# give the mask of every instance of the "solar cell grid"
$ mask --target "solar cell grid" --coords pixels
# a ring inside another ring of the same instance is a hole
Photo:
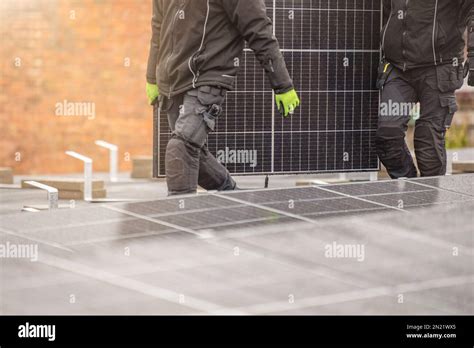
[[[208,229],[215,227],[219,227],[223,230],[226,226],[229,228],[235,228],[241,224],[245,223],[264,224],[271,224],[287,222],[290,220],[296,221],[296,220],[271,212],[261,209],[257,209],[251,206],[241,205],[241,206],[213,211],[205,211],[197,213],[184,213],[177,215],[172,215],[160,217],[160,220],[183,227],[191,228],[195,230]]]
[[[367,196],[364,198],[374,203],[378,203],[394,207],[398,207],[402,209],[413,208],[418,208],[424,206],[443,204],[449,204],[466,202],[470,201],[474,201],[474,197],[470,198],[466,196],[457,193],[437,190],[430,190],[426,191],[421,191],[405,193],[397,193],[381,195],[375,195]]]
[[[158,217],[163,215],[187,213],[190,212],[211,211],[233,206],[233,203],[218,197],[208,196],[186,196],[178,198],[172,198],[154,201],[134,203],[130,203],[115,205],[115,207],[126,210],[126,211],[150,217]]]
[[[230,196],[247,202],[259,204],[277,202],[299,201],[314,200],[325,200],[337,197],[337,194],[320,190],[314,187],[300,187],[302,188],[288,189],[267,190],[247,191],[223,194],[222,197]]]
[[[429,191],[434,190],[411,182],[402,180],[397,181],[384,181],[368,183],[354,183],[339,185],[331,185],[325,186],[325,188],[336,192],[352,196],[359,196],[376,195],[385,194],[406,193],[410,193],[424,191]]]
[[[320,216],[328,214],[346,214],[350,212],[357,212],[378,210],[382,207],[370,203],[351,198],[339,197],[328,200],[320,200],[298,201],[292,204],[289,204],[285,202],[269,203],[263,205],[266,206],[302,216]]]

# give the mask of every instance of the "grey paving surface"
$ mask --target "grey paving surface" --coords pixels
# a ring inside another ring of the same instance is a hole
[[[0,258],[0,313],[5,314],[412,314],[474,314],[474,216],[473,174],[453,177],[399,181],[246,191],[221,195],[208,195],[101,205],[80,205],[76,209],[36,213],[14,213],[10,210],[0,215],[0,246],[38,245],[38,262],[14,257]],[[129,183],[130,196],[137,187]]]
[[[32,190],[26,189],[0,188],[0,216],[6,214],[10,214],[19,212],[23,208],[25,204],[38,205],[42,205],[46,204],[47,200],[47,194],[39,190]]]

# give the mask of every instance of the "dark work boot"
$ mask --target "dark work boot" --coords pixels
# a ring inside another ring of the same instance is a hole
[[[229,175],[224,183],[218,190],[219,191],[232,191],[239,190],[237,187],[237,185],[233,178]]]

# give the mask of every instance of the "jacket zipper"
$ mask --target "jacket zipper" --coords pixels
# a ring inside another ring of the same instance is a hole
[[[407,16],[408,10],[409,0],[406,0],[405,4],[404,15],[404,20],[403,24],[404,28],[403,35],[403,43],[402,52],[404,59],[403,71],[405,72],[407,69],[406,56],[405,43],[407,32]]]
[[[200,72],[197,68],[195,61],[200,54],[201,54],[204,47],[205,39],[206,38],[207,24],[209,19],[210,11],[210,0],[207,0],[206,5],[207,7],[205,20],[203,32],[200,46],[198,50],[189,58],[188,63],[189,70],[190,70],[193,76],[192,82],[193,88],[196,88],[196,83],[199,78],[200,74]],[[193,67],[196,68],[196,73],[193,68]]]
[[[436,47],[436,36],[437,20],[438,2],[440,0],[436,0],[435,6],[435,10],[433,26],[433,31],[432,40],[433,52],[434,62],[435,66],[439,65],[437,64]]]
[[[169,77],[170,74],[169,67],[169,63],[170,59],[174,53],[174,36],[176,21],[183,7],[184,3],[184,1],[181,1],[179,5],[175,15],[173,19],[172,26],[172,36],[171,41],[172,39],[171,46],[171,51],[167,59],[166,64],[166,70]],[[170,95],[172,92],[172,86],[170,86]]]
[[[385,40],[387,31],[392,18],[393,10],[393,0],[391,0],[391,7],[389,17],[387,22],[385,26],[385,29],[383,34],[382,43],[382,50],[385,57]]]

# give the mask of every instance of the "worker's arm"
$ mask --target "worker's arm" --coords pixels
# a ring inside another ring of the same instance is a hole
[[[470,86],[474,86],[474,0],[462,0],[462,8],[461,13],[466,15],[466,19],[468,38],[467,37],[468,49],[468,57],[470,69],[468,82]]]
[[[160,5],[158,0],[153,0],[153,5],[152,28],[152,36],[150,45],[150,49],[148,61],[147,76],[147,83],[156,85],[156,70],[158,62],[158,57],[160,46],[160,37],[162,18],[162,13]]]
[[[270,81],[270,84],[277,94],[288,92],[293,89],[293,83],[287,70],[285,62],[280,50],[279,44],[273,33],[273,27],[272,22],[267,15],[264,0],[221,0],[223,7],[227,13],[230,20],[236,27],[255,53],[257,58],[264,68]]]
[[[300,104],[299,98],[295,90],[277,40],[273,33],[273,23],[267,15],[267,11],[264,0],[222,0],[222,5],[229,17],[231,22],[235,25],[244,39],[248,42],[249,46],[254,52],[257,58],[265,70],[271,85],[276,94],[275,99],[279,111],[286,117],[296,109]]]

